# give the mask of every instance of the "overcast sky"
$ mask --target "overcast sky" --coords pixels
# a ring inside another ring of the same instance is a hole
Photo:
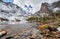
[[[30,11],[34,13],[34,12],[38,11],[41,7],[42,2],[47,2],[51,4],[52,3],[57,1],[59,0],[14,0],[14,2],[12,2],[18,5],[23,8],[25,4],[28,5],[32,5],[33,9],[33,11]]]

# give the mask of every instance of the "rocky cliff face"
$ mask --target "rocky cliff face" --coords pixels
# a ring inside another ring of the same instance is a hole
[[[42,3],[41,8],[39,11],[34,14],[37,16],[42,16],[40,17],[47,16],[52,12],[48,7],[49,4],[47,3]]]
[[[40,12],[43,13],[49,13],[50,11],[47,5],[49,4],[47,3],[42,3]]]
[[[60,7],[59,4],[60,6],[60,1],[56,2],[55,2],[51,4],[46,3],[42,3],[41,7],[42,8],[33,15],[44,17],[42,16],[47,16],[52,13],[55,13],[60,11]]]
[[[55,13],[60,11],[60,1],[56,2],[55,2],[48,6],[50,10],[51,10]]]

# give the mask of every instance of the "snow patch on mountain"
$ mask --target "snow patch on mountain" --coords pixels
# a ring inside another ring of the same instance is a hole
[[[60,8],[57,7],[53,9],[53,12],[58,12],[60,9]]]
[[[14,0],[14,2],[12,3],[7,3],[0,1],[0,18],[4,18],[10,20],[8,21],[14,20],[15,22],[16,19],[21,20],[21,23],[26,22],[25,18],[31,15],[32,14],[33,14],[41,9],[42,2],[43,3],[47,2],[49,5],[47,6],[55,12],[56,10],[60,10],[59,8],[58,8],[54,5],[51,4],[60,0]],[[29,11],[25,11],[24,9],[28,10],[32,10],[30,12]],[[25,8],[24,6],[27,5],[26,7],[28,8]],[[31,6],[30,7],[30,5],[31,5]],[[31,8],[32,6],[32,9]]]
[[[23,9],[22,11],[22,8],[15,4],[9,2],[7,3],[0,1],[0,18],[7,19],[10,21],[12,20],[16,21],[16,19],[19,20],[23,18],[21,17],[25,17],[31,15],[31,13],[27,12],[26,13]]]

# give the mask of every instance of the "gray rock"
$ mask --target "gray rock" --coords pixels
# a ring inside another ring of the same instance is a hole
[[[40,31],[34,28],[32,29],[23,31],[23,32],[24,33],[20,34],[20,38],[25,39],[38,39],[42,38],[42,34],[41,36]]]

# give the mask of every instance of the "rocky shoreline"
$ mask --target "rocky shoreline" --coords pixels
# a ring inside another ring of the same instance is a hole
[[[50,25],[48,26],[48,24],[40,25],[36,27],[35,26],[32,26],[30,28],[25,28],[25,29],[23,29],[22,31],[19,31],[20,29],[18,29],[18,31],[16,29],[15,32],[14,32],[14,30],[13,30],[13,35],[12,33],[11,30],[7,30],[8,31],[7,34],[5,36],[1,37],[1,39],[60,39],[60,31],[58,31],[56,26],[52,26],[52,25]],[[15,32],[18,32],[18,33],[15,33]],[[47,26],[48,26],[48,27]],[[18,31],[19,31],[19,32]],[[14,33],[15,33],[15,34]]]

